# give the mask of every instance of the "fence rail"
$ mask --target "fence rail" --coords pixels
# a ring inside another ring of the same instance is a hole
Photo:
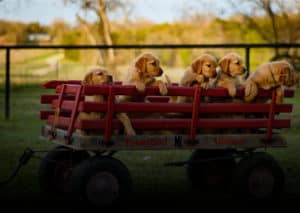
[[[250,49],[259,48],[270,48],[274,49],[279,48],[300,48],[300,43],[283,43],[261,44],[239,44],[234,44],[162,44],[146,44],[141,45],[137,44],[115,45],[40,45],[42,46],[34,45],[0,45],[0,50],[3,49],[6,51],[6,68],[5,77],[5,108],[4,106],[5,119],[9,119],[10,115],[10,63],[11,65],[10,56],[10,51],[17,49],[180,49],[187,48],[192,49],[190,48],[209,49],[207,48],[216,49],[229,49],[227,48],[244,49],[245,51],[245,63],[247,68],[250,69]]]

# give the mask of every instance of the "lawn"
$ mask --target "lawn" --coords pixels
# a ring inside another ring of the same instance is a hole
[[[206,205],[217,202],[223,205],[236,202],[227,194],[206,193],[195,190],[190,186],[186,176],[186,172],[184,167],[165,167],[163,163],[185,160],[189,157],[192,151],[124,151],[115,154],[115,157],[122,160],[128,167],[131,173],[134,183],[134,193],[133,197],[140,202],[147,204],[162,203],[168,205],[173,205],[186,204],[189,206]],[[1,111],[0,120],[0,135],[1,139],[0,158],[0,181],[6,178],[16,165],[20,156],[27,147],[35,149],[52,149],[55,145],[39,138],[40,128],[43,123],[39,118],[39,111],[42,107],[39,102],[39,95],[46,92],[38,86],[33,86],[14,88],[11,95],[11,119],[7,121],[3,118],[4,100],[4,95],[1,91],[0,98],[0,107]],[[274,149],[265,150],[274,156],[285,171],[286,177],[286,189],[283,197],[285,205],[296,205],[300,194],[300,136],[299,132],[300,126],[300,91],[298,90],[295,97],[286,101],[294,103],[294,110],[292,114],[292,128],[283,130],[288,140],[288,148]],[[22,201],[29,203],[38,203],[45,199],[40,195],[37,172],[41,160],[34,158],[24,167],[21,170],[17,176],[11,183],[0,188],[0,201]],[[55,202],[51,199],[51,203]]]

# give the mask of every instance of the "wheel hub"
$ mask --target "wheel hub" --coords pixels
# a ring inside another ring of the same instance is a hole
[[[119,186],[117,178],[110,173],[108,172],[100,172],[90,178],[87,184],[86,189],[87,197],[91,202],[92,203],[98,205],[106,205],[110,204],[118,197],[119,193]]]
[[[257,168],[253,170],[249,178],[249,187],[250,193],[259,198],[267,197],[269,195],[273,192],[274,184],[274,178],[271,172],[265,168]]]

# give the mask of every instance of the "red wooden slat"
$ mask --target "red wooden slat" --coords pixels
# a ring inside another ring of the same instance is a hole
[[[114,84],[113,86],[113,90],[116,95],[122,95],[135,96],[142,95],[132,85],[128,85]],[[109,85],[88,85],[83,87],[83,94],[88,95],[96,95],[98,94],[107,95],[108,91]],[[168,86],[168,96],[193,96],[193,88],[177,86]],[[203,96],[218,97],[228,97],[228,91],[223,88],[209,88],[211,89],[203,90]],[[146,96],[160,96],[158,87],[148,86],[143,94]],[[258,98],[271,98],[272,92],[271,90],[267,90],[259,89]],[[285,89],[284,93],[285,97],[294,97],[294,90],[290,89]],[[236,98],[243,98],[244,92],[244,88],[238,88]],[[60,87],[58,87],[56,92],[60,92]],[[70,91],[73,93],[75,91]]]
[[[49,119],[48,118],[48,116],[54,115],[54,111],[52,110],[42,110],[44,111],[40,111],[40,119],[45,120]],[[67,117],[69,117],[71,115],[70,112],[62,111],[60,112],[60,116]]]
[[[135,103],[126,102],[122,103],[115,104],[115,112],[154,112],[167,113],[171,112],[192,113],[192,103],[182,103],[178,104],[174,103]],[[269,104],[265,104],[231,103],[201,103],[199,108],[200,113],[217,113],[228,112],[233,113],[259,112],[257,113],[269,112]],[[79,107],[79,111],[90,112],[105,112],[106,108],[106,103],[86,102],[81,102]],[[275,106],[275,112],[292,112],[292,104],[282,104]],[[65,101],[62,105],[64,109],[70,109],[75,102]],[[71,104],[67,107],[66,103]]]
[[[273,90],[272,93],[272,100],[270,104],[270,108],[268,118],[267,136],[267,138],[269,141],[272,137],[272,132],[274,120],[275,114],[276,97],[276,90]]]
[[[54,111],[53,111],[47,110],[49,111],[40,111],[40,119],[43,120],[48,119],[48,116],[53,115],[54,115]]]
[[[194,89],[194,99],[192,111],[192,116],[191,120],[190,133],[189,139],[192,141],[195,140],[195,137],[198,124],[199,114],[200,101],[202,88],[199,87]]]
[[[62,127],[64,128],[69,126],[70,124],[71,119],[70,117],[66,117],[60,116],[56,125],[56,127]],[[47,120],[47,123],[52,124],[53,124],[54,116],[55,115],[50,115]]]
[[[217,119],[219,118],[211,119],[206,119],[204,118],[198,121],[198,130],[202,128],[216,129],[221,128],[250,128],[254,129],[259,128],[267,128],[268,124],[268,119]],[[191,123],[191,119],[130,119],[134,129],[189,129]],[[80,129],[105,129],[105,119],[97,119],[95,120],[76,120],[74,127]],[[275,119],[273,124],[273,128],[290,128],[291,123],[289,119]],[[67,127],[70,122],[70,117],[63,117],[61,116],[58,121],[57,126],[63,127]],[[113,119],[112,126],[114,128],[122,128],[121,122],[116,119]],[[50,115],[46,121],[51,124],[53,123],[54,116]]]
[[[147,96],[146,99],[147,101],[151,102],[166,103],[170,100],[170,97],[164,96]]]

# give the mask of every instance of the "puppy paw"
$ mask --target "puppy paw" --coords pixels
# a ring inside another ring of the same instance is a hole
[[[168,90],[165,84],[163,83],[159,86],[160,94],[164,96],[168,94]]]
[[[231,97],[235,97],[236,95],[236,88],[232,87],[227,88],[228,90],[228,92]]]
[[[250,102],[254,100],[258,93],[258,88],[256,84],[252,81],[246,81],[245,85],[244,94],[244,99],[246,102]]]
[[[206,89],[210,88],[209,87],[209,82],[204,82],[201,84],[201,88]]]
[[[276,90],[276,104],[282,104],[283,102],[284,92],[283,87],[277,87]]]
[[[81,134],[79,135],[86,136],[87,134],[87,132],[83,130],[79,129],[76,129],[76,133]]]
[[[135,136],[136,134],[133,128],[125,128],[125,132],[127,136]]]
[[[276,104],[278,105],[283,103],[283,97],[281,96],[277,96],[276,99]]]
[[[137,91],[142,93],[145,92],[146,86],[145,84],[140,82],[136,82],[135,84]]]
[[[195,78],[198,83],[200,83],[204,82],[204,76],[202,75],[196,75],[196,77]]]

